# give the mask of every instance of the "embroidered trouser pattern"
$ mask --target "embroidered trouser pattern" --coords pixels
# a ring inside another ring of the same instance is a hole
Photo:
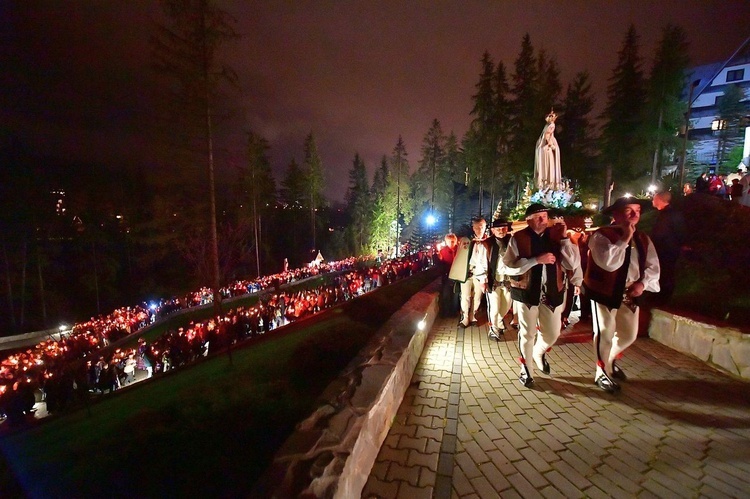
[[[533,376],[535,364],[534,359],[539,359],[548,349],[554,345],[561,333],[561,315],[564,304],[561,304],[551,311],[546,305],[532,306],[517,301],[516,306],[519,324],[519,349],[528,369],[530,375]],[[539,330],[536,328],[539,323]]]
[[[608,375],[612,375],[613,363],[628,347],[634,343],[637,337],[639,312],[639,307],[633,312],[628,306],[623,305],[618,309],[610,309],[604,305],[594,302],[593,313],[594,347],[598,366],[604,370]]]
[[[510,291],[504,286],[497,286],[495,289],[487,294],[488,316],[490,325],[495,327],[502,328],[503,326],[502,320],[511,308],[512,302]]]
[[[470,277],[460,285],[461,295],[461,299],[462,321],[467,324],[472,321],[476,320],[476,314],[480,307],[482,296],[480,289],[480,283],[475,277]]]

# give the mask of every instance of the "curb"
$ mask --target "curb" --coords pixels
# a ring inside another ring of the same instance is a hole
[[[273,493],[272,497],[294,497],[303,496],[348,498],[360,496],[369,476],[382,444],[388,433],[403,399],[423,350],[430,330],[438,313],[438,299],[440,283],[440,277],[415,295],[380,328],[367,345],[342,373],[324,392],[324,399],[316,411],[300,423],[275,456],[271,468],[280,481]]]

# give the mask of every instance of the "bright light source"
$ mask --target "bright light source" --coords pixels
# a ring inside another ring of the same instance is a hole
[[[59,327],[59,331],[62,332],[66,331],[68,328],[68,326],[64,324],[61,324]]]
[[[419,330],[424,330],[425,326],[426,328],[426,323],[424,319],[422,320],[420,320],[417,326]]]
[[[425,220],[427,225],[430,226],[434,225],[437,221],[437,218],[432,214],[428,214]]]
[[[625,192],[624,197],[628,198],[632,197],[632,194],[628,193],[626,193]]]
[[[648,191],[649,193],[653,194],[656,192],[657,188],[657,186],[653,184],[651,184],[650,186],[649,184]]]

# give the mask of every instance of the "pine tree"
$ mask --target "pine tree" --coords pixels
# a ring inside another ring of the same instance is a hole
[[[154,65],[158,72],[169,79],[173,93],[171,111],[179,132],[173,135],[184,137],[187,150],[201,151],[195,160],[204,164],[207,172],[209,208],[209,241],[210,280],[214,293],[214,312],[220,313],[220,279],[214,173],[214,129],[217,109],[220,105],[224,83],[235,84],[237,77],[234,70],[219,60],[218,53],[222,45],[239,37],[233,26],[237,21],[209,0],[165,0],[162,5],[169,24],[156,27],[157,31],[151,38]]]
[[[247,146],[247,167],[243,172],[243,184],[249,198],[249,203],[252,219],[252,233],[253,231],[257,275],[261,276],[261,257],[262,237],[260,220],[263,216],[271,213],[276,201],[276,186],[268,154],[270,147],[266,139],[251,131],[248,135]]]
[[[301,209],[306,201],[304,179],[302,170],[296,160],[292,159],[288,165],[281,183],[282,188],[280,194],[286,208],[290,208]]]
[[[736,84],[731,84],[725,88],[724,93],[720,100],[718,105],[719,131],[719,138],[717,148],[717,167],[721,169],[721,173],[728,173],[736,168],[736,163],[731,165],[724,164],[730,151],[737,145],[742,143],[742,133],[746,125],[747,107],[744,102],[745,96],[743,90]]]
[[[575,77],[572,83],[568,85],[565,98],[562,107],[562,126],[556,129],[557,137],[564,164],[563,174],[572,181],[572,185],[579,195],[585,192],[592,193],[601,191],[601,185],[597,184],[598,176],[592,174],[595,167],[593,153],[595,144],[592,135],[593,126],[589,117],[594,105],[594,99],[591,93],[591,84],[588,72],[580,72]]]
[[[424,137],[421,150],[422,156],[417,170],[413,178],[413,185],[414,201],[416,206],[426,206],[429,211],[436,216],[440,215],[447,216],[451,192],[450,175],[446,158],[445,146],[447,138],[444,134],[440,122],[435,118],[430,128]]]
[[[638,36],[635,27],[631,25],[627,32],[621,49],[618,54],[618,62],[609,81],[607,92],[607,104],[602,118],[605,123],[602,130],[601,145],[602,162],[605,166],[605,191],[604,195],[605,205],[610,201],[609,190],[612,185],[620,193],[634,186],[632,181],[643,176],[649,169],[647,152],[643,144],[643,114],[645,95],[645,84],[639,54]]]
[[[688,46],[686,34],[682,28],[672,25],[668,25],[663,28],[661,38],[647,85],[647,97],[645,133],[653,155],[651,178],[652,183],[660,178],[665,156],[672,153],[680,147],[682,142],[677,133],[684,121],[685,104],[679,100],[684,84],[685,74],[689,65]]]
[[[471,192],[477,192],[480,201],[479,209],[480,213],[482,209],[481,203],[485,192],[490,190],[496,173],[498,136],[495,84],[495,69],[489,53],[485,52],[481,61],[482,69],[479,80],[475,86],[477,90],[472,97],[473,107],[470,113],[473,118],[464,140],[465,148],[465,156],[469,166],[472,184]]]
[[[548,56],[545,50],[540,50],[537,59],[537,100],[536,98],[537,107],[535,114],[541,117],[545,116],[553,109],[559,107],[559,99],[562,88],[560,81],[560,71],[555,59]],[[540,131],[544,126],[539,126]]]
[[[347,192],[346,199],[347,204],[346,211],[350,218],[347,237],[352,254],[359,255],[363,253],[368,244],[368,229],[370,225],[371,211],[370,201],[371,199],[367,179],[367,174],[365,165],[358,153],[355,153],[352,168],[349,173],[350,186]]]
[[[521,50],[515,62],[511,90],[513,111],[512,116],[512,132],[513,138],[510,148],[510,170],[516,182],[516,199],[519,199],[521,192],[525,183],[524,179],[529,178],[533,172],[535,144],[544,123],[544,117],[547,113],[537,116],[540,108],[538,101],[538,71],[537,60],[528,32],[522,39]]]
[[[504,64],[500,61],[496,68],[493,85],[495,98],[494,107],[495,116],[494,120],[497,136],[496,150],[497,154],[497,165],[491,183],[491,206],[495,206],[498,199],[507,199],[511,193],[508,189],[508,180],[512,179],[512,175],[509,169],[509,150],[511,139],[512,126],[511,119],[512,107],[509,97],[510,89],[508,83]]]
[[[376,171],[374,175],[372,187],[372,194],[374,198],[382,198],[384,195],[390,170],[387,155],[382,156],[380,166]]]
[[[316,250],[316,210],[323,206],[323,195],[324,181],[322,161],[319,155],[316,143],[312,132],[305,138],[304,149],[304,153],[303,174],[308,196],[307,200],[310,211],[311,230],[312,242],[312,250]]]

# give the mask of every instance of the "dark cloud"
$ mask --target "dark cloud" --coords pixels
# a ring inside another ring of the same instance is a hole
[[[404,137],[412,166],[417,163],[422,138],[434,117],[440,120],[444,130],[461,136],[469,125],[471,102],[483,52],[488,51],[496,62],[503,61],[510,75],[523,35],[529,32],[533,46],[557,58],[565,85],[578,70],[591,72],[599,109],[606,99],[604,92],[626,30],[632,22],[640,36],[646,70],[664,24],[682,25],[688,35],[694,64],[726,59],[749,34],[739,28],[750,15],[750,3],[744,0],[578,1],[411,1],[368,1],[220,2],[235,17],[242,40],[226,49],[226,57],[239,72],[243,91],[236,98],[236,117],[224,146],[234,158],[242,153],[242,132],[250,127],[270,140],[274,167],[280,177],[292,157],[300,161],[303,139],[311,130],[315,135],[327,170],[328,194],[335,199],[343,198],[354,153],[359,151],[372,173],[383,154],[390,154],[400,134]],[[75,0],[62,2],[17,0],[0,5],[3,39],[0,118],[42,152],[89,160],[149,163],[153,160],[143,121],[149,119],[151,103],[148,36],[161,15],[158,2]]]

